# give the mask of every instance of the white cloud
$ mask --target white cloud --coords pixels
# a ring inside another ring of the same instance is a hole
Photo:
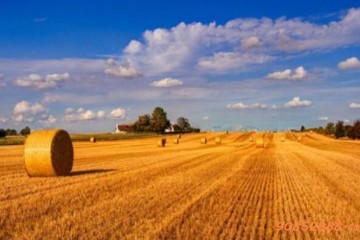
[[[281,18],[277,19],[261,18],[247,18],[231,20],[224,25],[218,25],[214,23],[204,24],[197,22],[189,24],[181,23],[169,29],[161,28],[145,31],[141,40],[131,40],[124,50],[124,57],[135,67],[140,67],[145,74],[152,74],[179,71],[187,71],[194,66],[200,66],[200,70],[207,70],[212,69],[216,71],[233,70],[246,64],[261,63],[271,60],[280,54],[290,54],[309,51],[324,51],[359,43],[360,39],[360,9],[355,8],[350,10],[338,20],[327,23],[314,23],[297,18],[293,19]],[[303,74],[300,70],[293,78],[301,78]],[[256,52],[248,49],[256,47]]]
[[[92,110],[87,110],[83,108],[80,108],[76,110],[72,108],[68,108],[65,110],[65,114],[64,119],[66,122],[77,122],[93,120],[97,120],[104,119],[105,117],[105,113],[104,111],[100,111],[96,112]]]
[[[33,103],[33,104],[26,101],[19,101],[15,106],[13,110],[13,114],[12,117],[15,122],[35,122],[35,121],[47,126],[52,124],[56,122],[56,118],[52,115],[48,115],[48,109],[45,108],[42,104],[38,103]]]
[[[302,65],[301,67],[296,68],[293,75],[292,73],[291,75],[292,71],[293,70],[287,69],[281,72],[274,72],[267,75],[267,78],[279,80],[300,80],[305,78],[307,74],[307,72]]]
[[[165,78],[159,81],[154,81],[151,85],[151,86],[156,87],[164,88],[169,87],[174,87],[183,85],[183,82],[181,80],[170,78]]]
[[[318,121],[328,121],[329,119],[329,118],[325,116],[320,116],[322,117],[318,117]]]
[[[352,102],[351,104],[350,102],[349,108],[354,109],[359,109],[360,107],[360,103],[358,103]]]
[[[346,123],[350,123],[350,120],[346,119],[344,119],[343,122]]]
[[[306,107],[311,105],[311,101],[307,100],[301,100],[300,97],[294,97],[293,99],[286,103],[285,103],[284,107],[287,108]]]
[[[228,104],[226,107],[226,108],[234,110],[238,110],[251,109],[266,109],[268,108],[267,105],[263,104],[256,103],[249,105],[244,104],[240,102],[241,103],[232,104]]]
[[[267,62],[272,59],[269,55],[251,54],[242,54],[235,52],[218,52],[213,55],[214,56],[201,58],[198,63],[198,66],[202,69],[210,70],[215,71],[221,71],[219,72],[230,70],[234,70],[238,68],[242,68],[247,65],[252,64],[259,64]]]
[[[2,124],[7,123],[7,119],[3,117],[0,117],[0,123],[4,123]]]
[[[126,110],[122,108],[116,108],[118,109],[113,109],[110,114],[110,117],[113,118],[119,118],[123,119],[126,115]]]
[[[109,67],[105,68],[105,74],[111,75],[116,77],[132,79],[135,78],[142,76],[142,74],[137,70],[133,67],[131,66],[129,62],[126,62],[118,65],[115,61],[115,60],[111,58],[106,61]]]
[[[135,40],[131,40],[129,44],[125,47],[124,51],[125,53],[134,54],[138,53],[142,50],[143,46],[142,46],[141,42]]]
[[[277,106],[276,105],[272,105],[271,108],[272,109],[277,109]]]
[[[261,44],[260,40],[256,37],[250,37],[248,38],[242,39],[241,42],[241,46],[248,49],[251,48],[253,48],[261,46]]]
[[[349,58],[344,61],[342,61],[338,64],[338,68],[343,70],[350,69],[359,69],[360,67],[360,62],[356,57],[353,57]]]
[[[25,77],[18,78],[15,82],[16,85],[22,87],[26,87],[37,90],[41,90],[45,89],[56,88],[59,84],[59,83],[64,81],[70,78],[70,74],[66,72],[67,73],[59,74],[49,74],[45,76],[42,76],[38,74],[33,73]]]
[[[206,121],[210,119],[210,117],[208,116],[204,116],[202,119]]]

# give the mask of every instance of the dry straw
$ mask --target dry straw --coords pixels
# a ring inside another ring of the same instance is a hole
[[[220,137],[216,137],[215,140],[216,145],[217,144],[221,144],[221,138]]]
[[[178,134],[177,137],[179,139],[181,139],[181,134]]]
[[[95,141],[97,141],[95,137],[91,137],[90,140],[90,142],[95,143],[97,142]]]
[[[285,137],[281,137],[281,142],[285,142]]]
[[[175,138],[174,140],[174,144],[179,144],[179,138]]]
[[[157,142],[158,147],[165,147],[166,143],[166,138],[161,138],[158,142],[158,144]]]
[[[74,156],[72,143],[69,134],[65,130],[57,129],[52,130],[42,130],[31,133],[26,140],[24,153],[25,169],[30,177],[41,177],[62,176],[69,175],[72,169]]]
[[[201,138],[201,144],[207,144],[207,138],[205,137],[203,138]]]
[[[259,148],[264,148],[264,139],[262,137],[258,137],[256,140],[256,147]]]
[[[297,139],[300,143],[302,141],[302,137],[300,136],[298,136]]]
[[[249,142],[254,142],[254,138],[252,137],[250,137]]]

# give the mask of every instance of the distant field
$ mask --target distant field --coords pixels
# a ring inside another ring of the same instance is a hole
[[[360,239],[360,142],[335,140],[313,133],[302,136],[301,143],[295,133],[251,133],[209,134],[201,133],[184,135],[178,144],[173,143],[174,136],[167,136],[167,144],[165,148],[156,147],[158,137],[91,143],[87,141],[74,143],[75,161],[72,176],[53,178],[29,178],[25,172],[22,158],[23,146],[0,146],[0,239],[226,239]],[[260,135],[264,136],[266,148],[256,148],[255,143],[248,140],[253,136],[255,140]],[[200,144],[200,138],[207,136],[208,144]],[[72,136],[85,141],[90,135]],[[215,144],[214,137],[221,137],[223,143]]]
[[[94,133],[92,134],[70,134],[72,141],[76,142],[85,141],[89,141],[90,137],[95,137],[97,141],[109,141],[120,140],[131,139],[153,137],[157,135],[153,133],[129,133],[125,134],[105,133]],[[26,137],[24,136],[9,136],[4,138],[0,138],[0,145],[19,145],[24,144]]]

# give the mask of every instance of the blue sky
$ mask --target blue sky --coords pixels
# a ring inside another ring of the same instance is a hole
[[[342,120],[351,123],[360,117],[360,1],[303,1],[298,6],[290,1],[194,1],[78,1],[5,1],[0,4],[0,128],[21,128],[27,125],[34,129],[55,127],[64,128],[72,132],[112,131],[116,123],[129,123],[135,121],[140,114],[149,113],[157,106],[163,106],[172,122],[181,116],[188,117],[193,125],[208,130],[237,130],[243,128],[282,129],[319,126],[331,121]]]

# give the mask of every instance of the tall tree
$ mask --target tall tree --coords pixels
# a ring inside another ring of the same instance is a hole
[[[353,125],[352,130],[353,133],[352,134],[354,139],[360,139],[360,120],[356,120]]]
[[[188,119],[184,117],[179,117],[177,120],[177,124],[179,127],[180,131],[185,132],[189,132],[193,129],[191,129],[191,124],[190,124]]]
[[[150,116],[149,114],[145,114],[138,117],[138,120],[134,123],[133,128],[134,131],[145,132],[150,131],[151,126],[150,121]]]
[[[302,124],[301,129],[300,131],[303,132],[305,131],[305,128]]]
[[[161,133],[165,131],[165,129],[169,127],[170,126],[170,122],[167,118],[167,114],[164,110],[164,109],[160,107],[156,107],[153,111],[151,119],[151,129],[155,132]]]
[[[6,131],[4,129],[0,129],[0,138],[2,138],[6,136]]]
[[[19,134],[24,135],[29,135],[31,132],[30,128],[27,126],[19,132],[21,133]]]
[[[335,131],[334,123],[330,122],[326,125],[324,132],[326,135],[333,135]]]
[[[336,123],[335,130],[335,137],[338,138],[343,137],[345,136],[345,132],[344,123],[343,121],[339,121]]]

